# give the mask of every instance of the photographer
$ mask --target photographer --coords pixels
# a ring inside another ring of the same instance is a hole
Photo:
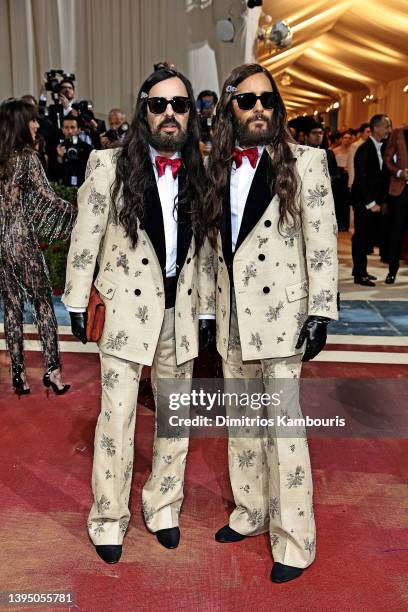
[[[108,116],[109,130],[100,135],[100,141],[102,148],[114,148],[120,146],[128,130],[129,126],[127,122],[126,116],[121,109],[115,108],[110,110]]]
[[[81,134],[78,117],[72,114],[63,118],[62,132],[64,137],[57,146],[56,151],[57,154],[55,172],[54,172],[56,180],[61,180],[65,186],[69,186],[80,187],[85,179],[85,172],[88,159],[93,147],[79,138]]]
[[[101,148],[100,139],[100,135],[106,131],[106,126],[104,121],[95,117],[93,110],[93,103],[89,100],[81,100],[72,104],[72,114],[77,115],[79,118],[82,130],[80,135],[81,139],[93,148],[99,149]]]
[[[200,150],[203,157],[209,156],[212,146],[212,137],[211,133],[212,127],[212,121],[215,110],[215,107],[218,101],[218,96],[214,91],[208,90],[203,90],[198,96],[196,104],[197,110],[199,114],[200,126],[201,133],[200,138]]]
[[[57,128],[62,127],[62,122],[64,117],[72,113],[75,96],[75,84],[74,86],[75,75],[67,75],[62,71],[52,70],[46,73],[46,80],[42,82],[40,91],[39,104],[40,115],[44,116],[48,116]],[[47,90],[51,93],[53,103],[47,107]],[[62,79],[58,82],[57,75],[63,75]]]

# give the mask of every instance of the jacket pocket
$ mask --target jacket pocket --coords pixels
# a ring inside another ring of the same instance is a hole
[[[116,291],[117,285],[113,283],[109,280],[102,276],[98,276],[95,280],[94,284],[96,288],[101,295],[107,299],[112,299]]]
[[[286,287],[286,295],[289,302],[292,302],[308,296],[308,284],[307,279],[303,281]]]

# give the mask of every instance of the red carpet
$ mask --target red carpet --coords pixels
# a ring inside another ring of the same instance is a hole
[[[140,511],[140,490],[150,471],[153,413],[139,404],[137,421],[135,466],[131,504],[133,513],[121,562],[110,567],[98,559],[88,538],[85,525],[91,501],[90,482],[93,435],[99,400],[99,361],[96,355],[64,354],[65,378],[74,385],[66,396],[47,399],[42,386],[39,353],[29,353],[26,360],[33,395],[18,400],[10,391],[5,353],[0,353],[0,411],[1,435],[0,468],[0,539],[2,555],[0,591],[48,592],[71,591],[75,597],[75,609],[97,611],[255,611],[284,610],[380,612],[408,610],[408,497],[407,492],[408,442],[401,439],[314,439],[310,442],[315,488],[315,510],[318,532],[316,562],[295,582],[276,586],[268,580],[272,563],[268,539],[265,535],[229,545],[216,544],[212,534],[225,523],[232,506],[227,470],[225,441],[194,439],[191,443],[186,473],[185,501],[181,518],[182,539],[179,548],[173,552],[163,549],[145,528]],[[407,366],[320,364],[305,366],[305,376],[407,376]],[[32,605],[30,610],[43,609]]]

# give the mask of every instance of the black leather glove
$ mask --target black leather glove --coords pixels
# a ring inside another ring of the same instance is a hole
[[[215,350],[216,325],[215,319],[199,319],[199,350]]]
[[[70,312],[71,326],[72,334],[82,341],[82,343],[85,344],[87,343],[86,331],[87,319],[87,315],[86,311],[84,312]]]
[[[301,348],[306,339],[306,349],[302,359],[302,361],[308,361],[316,357],[325,346],[327,339],[327,326],[330,320],[328,318],[320,316],[308,316],[308,317],[303,325],[296,345],[296,349]]]

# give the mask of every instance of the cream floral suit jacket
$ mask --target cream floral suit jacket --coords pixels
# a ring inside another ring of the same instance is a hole
[[[86,179],[78,192],[78,218],[72,234],[68,257],[65,290],[62,300],[67,307],[87,307],[93,280],[96,262],[99,266],[99,271],[94,283],[105,304],[105,325],[98,347],[105,353],[141,364],[152,365],[164,316],[165,306],[164,284],[162,270],[157,253],[146,229],[138,222],[138,243],[133,251],[122,227],[113,223],[110,212],[110,189],[115,177],[115,149],[92,152],[88,163]],[[181,364],[196,357],[198,353],[198,314],[215,314],[214,276],[213,255],[206,244],[201,251],[199,257],[195,256],[195,241],[191,234],[182,262],[178,264],[178,277],[175,310],[176,363]],[[150,220],[150,225],[156,224],[156,217]],[[165,257],[164,233],[162,239]],[[157,210],[159,217],[161,213],[160,205]]]
[[[222,230],[218,234],[217,255],[218,270],[216,294],[217,348],[223,358],[227,358],[228,347],[240,341],[243,360],[256,360],[291,356],[304,350],[295,348],[300,330],[308,315],[321,315],[334,320],[338,319],[337,302],[338,268],[337,251],[337,226],[325,152],[321,150],[298,145],[291,145],[301,183],[298,204],[301,215],[301,226],[298,231],[288,225],[278,232],[279,204],[277,196],[268,197],[254,226],[237,246],[234,258],[228,267]],[[246,210],[249,205],[256,207],[264,195],[255,182],[262,183],[262,164],[270,163],[267,149],[258,165],[251,190],[255,189],[252,202],[247,201]],[[229,337],[231,278],[234,282],[239,332],[239,338]]]

